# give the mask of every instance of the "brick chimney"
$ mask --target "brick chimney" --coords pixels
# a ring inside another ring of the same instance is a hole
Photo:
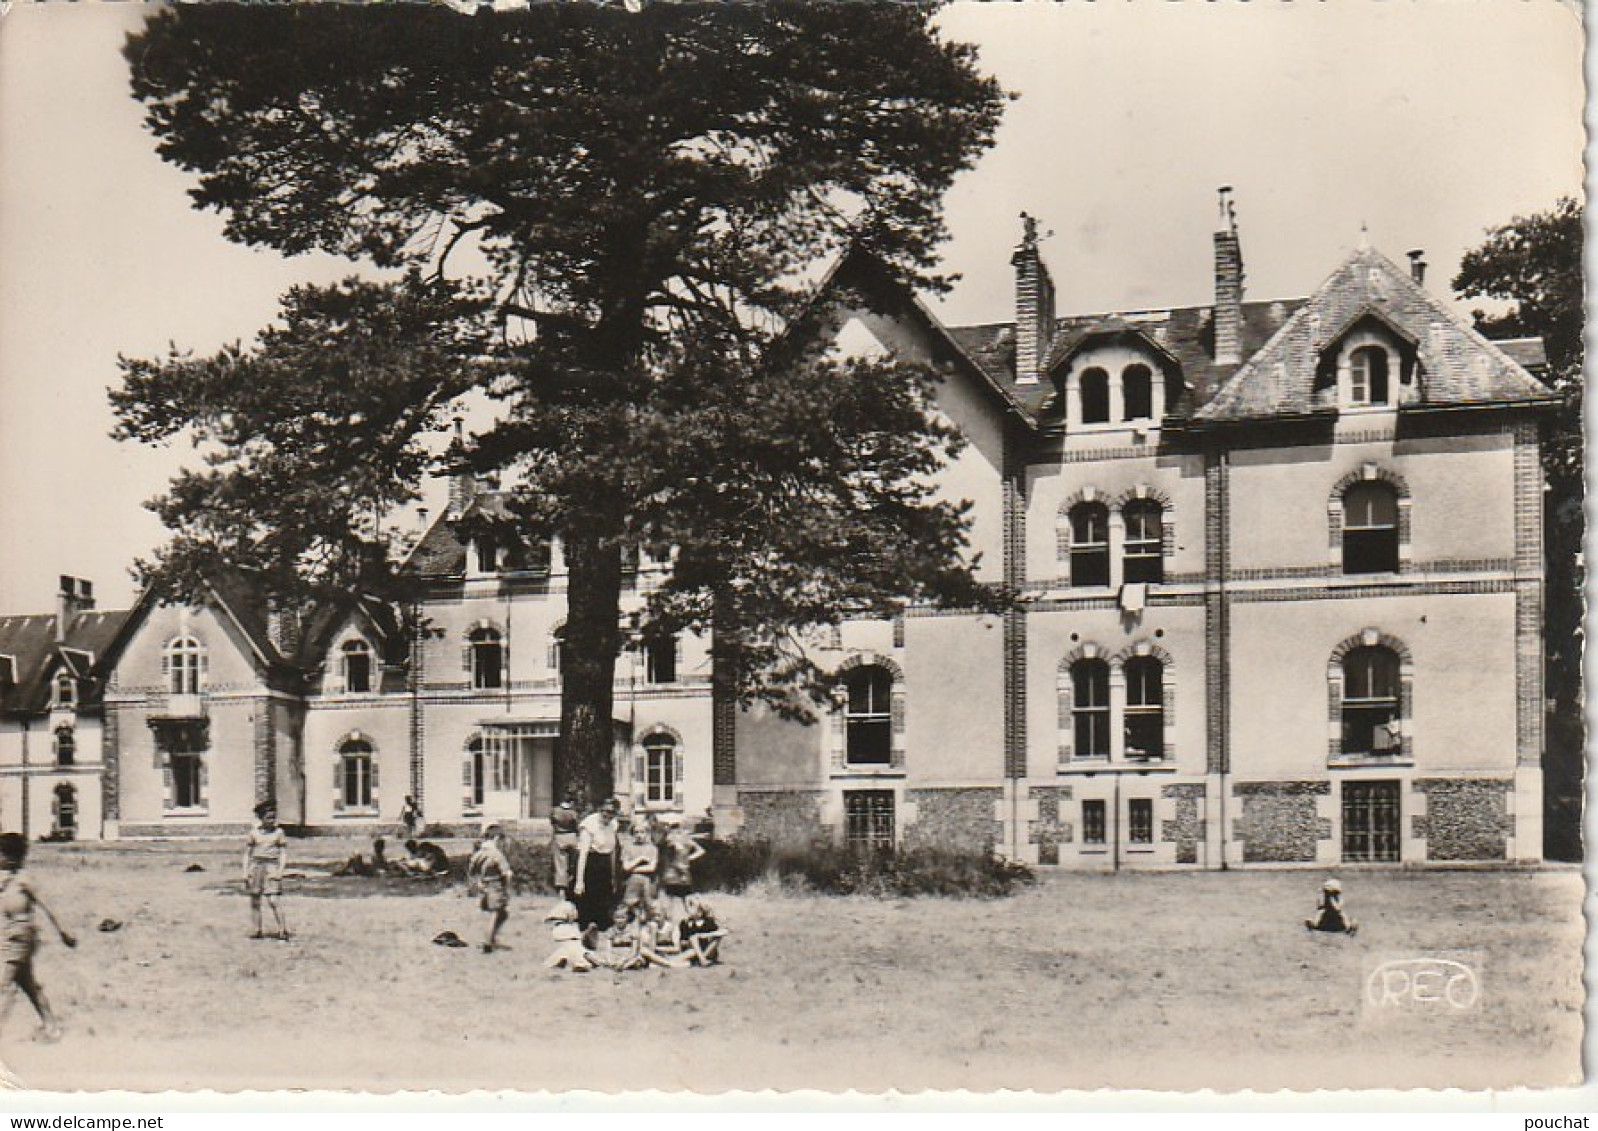
[[[1427,267],[1424,258],[1424,249],[1415,249],[1407,253],[1409,261],[1412,280],[1418,285],[1424,285]]]
[[[71,622],[77,613],[94,609],[93,585],[89,581],[67,575],[58,575],[57,612],[55,630],[56,643],[65,642]]]
[[[1013,255],[1011,262],[1016,271],[1015,306],[1016,378],[1019,384],[1032,384],[1040,380],[1051,341],[1054,321],[1054,290],[1049,273],[1041,258],[1038,247],[1037,219],[1023,212],[1021,216],[1024,230],[1022,242]]]
[[[1220,215],[1218,227],[1214,235],[1215,257],[1214,352],[1216,365],[1239,365],[1242,361],[1241,342],[1244,272],[1231,186],[1223,186],[1218,190]]]
[[[461,463],[451,474],[448,501],[445,514],[446,519],[457,519],[470,504],[477,492],[476,478],[465,462],[463,419],[457,416],[454,420],[454,437],[453,446],[460,457]]]

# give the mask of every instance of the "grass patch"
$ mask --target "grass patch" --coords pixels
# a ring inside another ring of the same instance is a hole
[[[759,882],[829,895],[863,895],[881,898],[933,896],[996,898],[1007,896],[1036,879],[1028,866],[996,858],[992,852],[928,847],[899,850],[862,851],[820,838],[802,846],[781,846],[762,841],[712,841],[706,845],[706,855],[695,863],[696,886],[702,890],[740,892]]]

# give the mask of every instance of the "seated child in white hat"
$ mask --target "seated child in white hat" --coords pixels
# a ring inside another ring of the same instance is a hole
[[[577,972],[591,971],[594,964],[582,941],[582,931],[577,921],[578,915],[576,907],[567,900],[556,905],[546,916],[545,920],[552,923],[552,937],[555,942],[555,948],[544,962],[544,967],[548,969],[564,968]]]
[[[1317,903],[1315,917],[1304,921],[1306,929],[1322,932],[1356,934],[1358,924],[1344,913],[1342,901],[1342,889],[1339,881],[1333,878],[1326,881]]]

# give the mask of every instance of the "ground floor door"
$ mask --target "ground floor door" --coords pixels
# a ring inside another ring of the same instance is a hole
[[[1344,782],[1342,790],[1343,858],[1344,862],[1398,862],[1400,858],[1401,826],[1400,799],[1400,783],[1396,781],[1367,781],[1363,782]]]
[[[541,727],[507,726],[488,728],[485,733],[485,755],[483,812],[485,817],[503,819],[547,818],[552,807],[554,738]]]

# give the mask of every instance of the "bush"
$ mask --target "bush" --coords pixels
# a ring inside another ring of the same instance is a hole
[[[519,893],[542,894],[554,894],[552,845],[546,837],[528,842],[508,835],[503,842],[502,847],[514,873],[513,889]],[[464,877],[464,867],[461,873]]]
[[[941,896],[994,898],[1011,894],[1017,886],[1032,882],[1035,875],[1026,865],[998,859],[991,852],[924,847],[903,850],[861,851],[820,837],[804,846],[775,846],[763,841],[712,841],[706,845],[706,855],[694,864],[695,885],[702,890],[740,891],[761,880],[826,894],[859,894],[882,898]]]

